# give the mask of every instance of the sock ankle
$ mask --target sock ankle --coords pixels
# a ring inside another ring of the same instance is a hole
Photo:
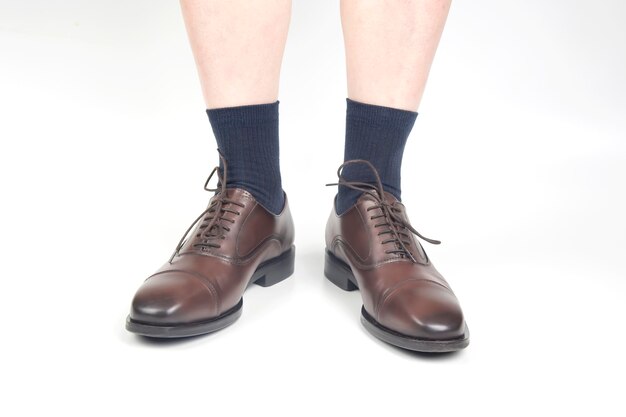
[[[222,108],[206,110],[220,151],[226,160],[227,164],[227,188],[241,188],[251,193],[258,202],[273,214],[277,214],[282,211],[284,204],[284,193],[282,189],[279,159],[279,101],[273,103]],[[223,175],[223,167],[220,162],[220,170]]]
[[[377,170],[382,182],[384,190],[390,193],[400,200],[401,196],[401,164],[406,141],[412,129],[417,116],[416,112],[382,106],[367,104],[347,99],[346,126],[344,161],[356,159],[363,159],[372,163]],[[339,186],[335,207],[338,214],[342,214],[355,204],[362,192],[343,186]],[[375,179],[371,172],[366,167],[359,164],[346,166],[343,173],[345,180],[375,183]]]

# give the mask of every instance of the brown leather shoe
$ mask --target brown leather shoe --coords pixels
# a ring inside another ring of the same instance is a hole
[[[325,276],[336,285],[347,291],[360,289],[363,300],[361,321],[367,330],[383,341],[406,349],[425,352],[447,352],[465,348],[469,343],[469,334],[460,305],[449,285],[433,265],[414,235],[436,245],[441,242],[421,236],[410,224],[406,214],[405,206],[389,193],[385,192],[375,168],[366,160],[353,160],[342,164],[338,170],[339,182],[331,185],[340,185],[363,191],[355,205],[342,215],[337,215],[334,207],[327,224],[325,237],[326,245]],[[358,163],[368,165],[376,177],[377,185],[347,181],[340,175],[344,166]]]
[[[217,331],[233,323],[242,313],[242,294],[251,283],[265,287],[273,285],[290,276],[294,270],[294,226],[286,199],[283,211],[278,215],[273,215],[257,202],[249,192],[236,188],[232,189],[226,188],[226,165],[224,160],[224,178],[220,178],[217,189],[206,188],[214,172],[218,172],[216,167],[206,181],[205,190],[217,192],[210,200],[207,209],[192,223],[179,243],[170,260],[146,280],[136,293],[126,323],[127,330],[145,336],[164,338],[185,337]]]

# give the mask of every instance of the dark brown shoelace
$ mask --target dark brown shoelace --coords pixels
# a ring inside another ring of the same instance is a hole
[[[227,213],[232,213],[236,215],[240,215],[240,211],[231,209],[234,206],[245,208],[244,204],[227,198],[226,188],[227,180],[227,164],[225,159],[220,153],[220,157],[223,167],[223,177],[219,172],[219,167],[215,167],[209,175],[204,185],[204,190],[216,193],[208,207],[195,219],[185,232],[169,260],[169,264],[179,252],[186,242],[186,238],[195,225],[202,220],[195,237],[201,240],[193,245],[195,247],[206,247],[221,248],[219,241],[225,239],[225,234],[230,231],[230,227],[222,222],[233,223],[236,221],[223,216]],[[218,179],[218,183],[216,188],[209,188],[208,185],[212,177],[217,173]]]
[[[378,219],[382,220],[378,223],[374,227],[389,228],[378,233],[378,236],[390,235],[388,238],[381,241],[382,244],[394,243],[394,249],[386,250],[385,253],[395,253],[408,258],[413,262],[417,262],[413,254],[409,249],[410,245],[410,236],[407,232],[411,232],[423,240],[432,244],[440,244],[441,242],[437,240],[428,238],[422,235],[407,221],[401,216],[401,209],[396,206],[396,202],[390,203],[386,201],[382,182],[376,169],[369,161],[358,159],[344,162],[337,170],[338,182],[325,185],[330,186],[343,186],[360,191],[369,195],[375,200],[376,204],[368,208],[367,211],[378,209],[381,210],[379,214],[371,216],[371,220]],[[376,182],[374,184],[356,181],[348,181],[342,176],[342,172],[345,167],[352,164],[364,164],[373,172]]]

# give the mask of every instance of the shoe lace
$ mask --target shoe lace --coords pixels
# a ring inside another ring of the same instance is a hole
[[[192,245],[195,247],[205,247],[220,248],[221,246],[219,242],[225,238],[226,233],[231,230],[227,223],[234,223],[235,220],[224,216],[228,212],[239,216],[241,212],[231,207],[236,206],[245,208],[245,205],[237,201],[227,198],[227,164],[225,159],[220,152],[220,157],[223,168],[223,175],[220,175],[218,166],[214,167],[207,179],[203,187],[207,191],[216,193],[208,207],[197,217],[187,229],[170,257],[169,262],[171,264],[174,257],[180,253],[181,248],[185,245],[187,237],[196,224],[202,220],[195,237],[201,241]],[[216,173],[218,178],[218,185],[214,188],[209,188],[209,182]]]
[[[396,201],[389,203],[385,198],[384,189],[379,175],[376,169],[369,161],[360,159],[346,161],[337,169],[338,182],[326,184],[326,186],[343,186],[366,193],[374,199],[375,204],[367,208],[368,212],[373,210],[380,209],[379,214],[372,215],[369,219],[373,220],[380,219],[380,221],[373,226],[376,228],[388,228],[378,232],[378,236],[389,236],[385,239],[381,240],[381,244],[394,244],[393,249],[387,249],[384,253],[395,254],[408,258],[416,264],[417,260],[409,249],[411,245],[410,236],[409,232],[414,234],[426,242],[437,245],[441,243],[439,240],[431,239],[424,236],[417,231],[408,221],[403,218],[401,209],[397,206]],[[371,170],[375,178],[375,184],[357,181],[349,181],[344,178],[342,174],[345,167],[353,164],[364,164]]]

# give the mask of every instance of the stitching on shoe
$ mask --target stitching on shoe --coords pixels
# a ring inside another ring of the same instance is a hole
[[[423,281],[431,282],[445,289],[445,290],[450,291],[450,289],[438,282],[428,278],[411,278],[400,282],[385,290],[382,294],[379,300],[376,305],[375,311],[376,313],[376,319],[379,320],[380,313],[391,296],[395,293],[403,286],[408,283],[412,283],[416,282]]]
[[[177,272],[186,274],[194,278],[200,282],[211,294],[214,298],[216,302],[216,307],[218,315],[221,310],[221,300],[219,296],[218,292],[214,284],[206,277],[202,275],[195,272],[186,270],[178,269],[170,269],[158,272],[154,274],[149,278],[169,272]]]

